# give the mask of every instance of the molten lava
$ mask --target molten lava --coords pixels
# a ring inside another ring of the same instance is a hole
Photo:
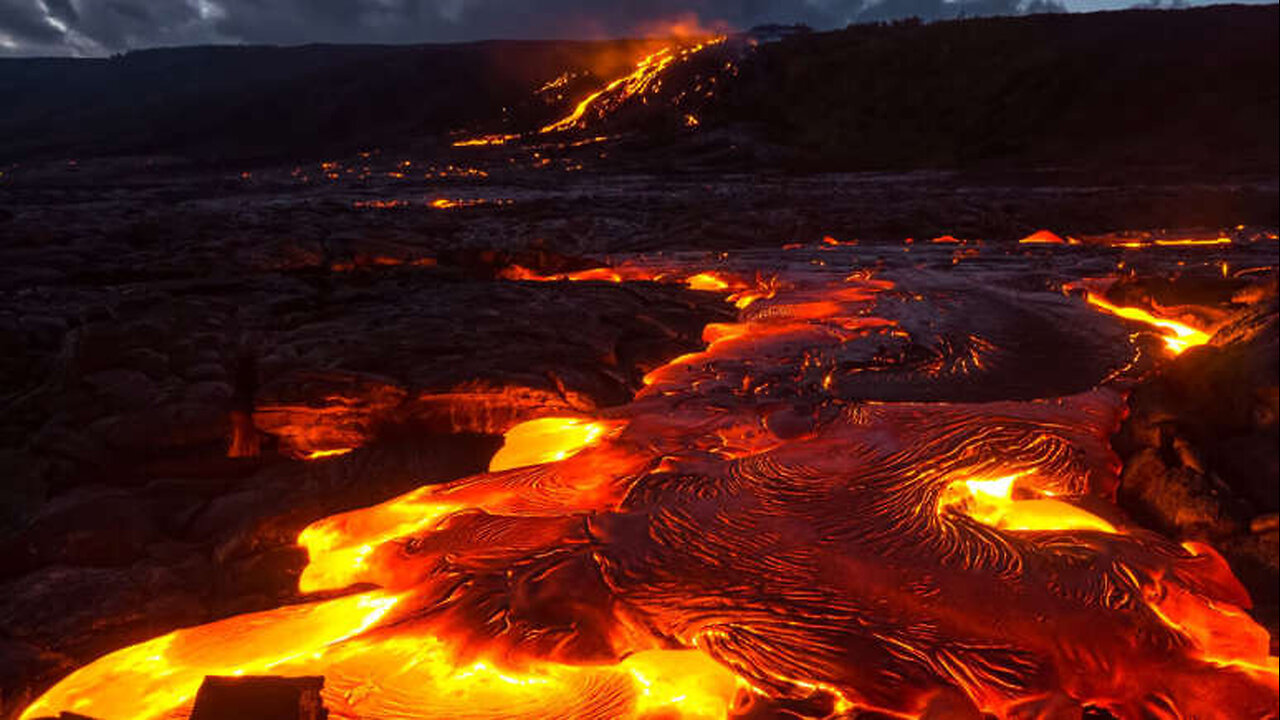
[[[520,137],[518,134],[492,134],[459,140],[452,143],[453,147],[490,146],[503,145]]]
[[[1213,238],[1186,238],[1158,239],[1154,241],[1157,246],[1213,246],[1228,245],[1232,243],[1232,239],[1224,236]]]
[[[1093,514],[1052,497],[1052,493],[1045,493],[1045,497],[1030,499],[1013,499],[1014,485],[1021,475],[1010,475],[992,479],[968,479],[956,481],[944,489],[939,501],[939,511],[963,513],[986,525],[1008,530],[1094,530],[1110,533],[1117,532],[1112,524]]]
[[[317,450],[311,451],[304,458],[308,460],[313,460],[339,456],[346,454],[354,450],[354,448],[332,448],[334,449]]]
[[[580,101],[568,115],[541,128],[538,132],[545,134],[585,128],[588,121],[588,112],[600,117],[630,99],[656,91],[659,77],[672,64],[685,61],[704,49],[725,42],[725,37],[719,36],[684,46],[675,45],[664,47],[642,58],[628,75],[615,79]],[[690,126],[698,125],[696,117],[692,123],[686,122]]]
[[[429,203],[429,206],[436,209],[449,209],[473,207],[484,205],[510,205],[514,201],[507,199],[493,199],[475,198],[471,199],[453,198],[436,198]]]
[[[686,283],[691,289],[709,291],[718,291],[727,289],[730,285],[725,280],[712,273],[704,272],[693,275],[686,279]]]
[[[1278,670],[1265,631],[1243,612],[1250,599],[1220,557],[1205,545],[1182,546],[1082,509],[1115,493],[1119,463],[1108,443],[1126,407],[1100,370],[1091,389],[1050,397],[916,402],[893,398],[923,383],[966,391],[968,376],[1004,373],[1017,356],[983,337],[1002,330],[963,303],[1018,303],[1012,334],[1045,333],[1067,356],[1084,348],[1066,340],[1076,324],[1093,331],[1108,324],[1078,301],[978,291],[926,274],[916,288],[864,272],[806,267],[751,284],[717,271],[651,273],[726,294],[741,309],[736,322],[707,325],[704,348],[651,371],[633,402],[595,418],[543,418],[512,427],[487,473],[418,489],[376,505],[318,520],[297,538],[310,560],[298,583],[303,592],[363,591],[188,628],[105,656],[67,676],[22,715],[24,720],[65,710],[107,719],[181,717],[205,674],[324,674],[326,704],[334,718],[723,718],[732,715],[830,717],[866,709],[906,718],[965,717],[1077,717],[1090,704],[1120,717],[1252,718],[1275,714]],[[620,282],[641,270],[607,269]]]
[[[24,711],[23,719],[69,711],[97,718],[145,720],[173,717],[190,703],[205,675],[235,675],[282,671],[304,657],[323,656],[328,646],[366,631],[396,605],[396,597],[380,591],[235,617],[220,622],[178,631],[112,653],[78,670]]]
[[[1086,300],[1091,304],[1107,312],[1126,319],[1146,324],[1154,328],[1161,336],[1167,349],[1174,354],[1179,354],[1191,347],[1207,343],[1210,339],[1210,335],[1178,321],[1158,317],[1141,308],[1116,306],[1096,293],[1086,293]]]
[[[1019,240],[1019,244],[1061,245],[1067,244],[1067,241],[1060,236],[1050,231],[1042,229],[1034,233]]]
[[[609,424],[602,422],[595,422],[574,418],[541,418],[521,423],[504,433],[504,444],[489,462],[489,472],[496,472],[512,468],[560,461],[594,443],[609,431]]]
[[[705,271],[690,275],[667,269],[627,264],[546,275],[513,263],[499,271],[500,278],[511,280],[547,282],[572,281],[595,281],[616,283],[644,281],[681,283],[694,290],[710,292],[730,292],[729,300],[740,309],[745,308],[758,299],[772,297],[776,290],[776,280],[772,278],[766,279],[759,276],[752,282],[729,274],[712,271]]]

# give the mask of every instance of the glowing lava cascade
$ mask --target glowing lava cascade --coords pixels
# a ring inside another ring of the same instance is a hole
[[[608,82],[576,103],[567,115],[538,129],[537,134],[544,135],[587,129],[592,121],[607,116],[634,99],[644,102],[661,90],[664,74],[672,67],[686,62],[704,50],[726,43],[726,36],[699,32],[703,39],[675,41],[640,58],[629,73]],[[520,138],[520,134],[490,134],[456,140],[453,147],[499,146]],[[568,73],[544,85],[544,89],[562,86],[569,77]],[[683,119],[686,126],[695,127],[700,123],[694,115],[686,114]],[[582,142],[606,139],[602,136]]]
[[[894,397],[924,377],[947,392],[968,393],[967,376],[1004,374],[1018,360],[1001,347],[1005,336],[1058,333],[1056,347],[1089,350],[1068,333],[1097,336],[1097,313],[1069,298],[1017,299],[1023,313],[1011,327],[978,332],[971,306],[1005,297],[948,287],[901,290],[894,281],[860,274],[786,279],[748,294],[715,275],[689,274],[698,286],[746,296],[738,322],[707,326],[707,347],[652,371],[633,403],[592,418],[539,419],[513,429],[490,471],[318,521],[298,538],[311,559],[299,583],[307,593],[371,584],[379,589],[182,630],[106,656],[70,675],[26,711],[24,720],[65,709],[105,719],[180,717],[206,674],[323,674],[327,706],[336,718],[637,717],[713,718],[781,710],[803,717],[848,717],[864,707],[903,717],[946,717],[1057,718],[1096,705],[1125,720],[1150,717],[1253,718],[1276,713],[1277,675],[1266,632],[1241,611],[1250,599],[1221,559],[1205,545],[1182,546],[1081,509],[1079,499],[1113,492],[1119,463],[1107,443],[1125,407],[1118,391],[1093,385],[1056,397],[917,402]],[[895,341],[937,350],[893,354]],[[950,305],[919,302],[927,294],[954,299]],[[943,328],[948,335],[929,338],[921,328]]]
[[[601,116],[628,99],[656,90],[659,77],[673,63],[684,61],[708,47],[725,42],[723,35],[684,46],[672,46],[664,47],[642,58],[630,74],[616,79],[586,97],[566,116],[541,128],[539,132],[543,134],[583,128],[589,111]]]

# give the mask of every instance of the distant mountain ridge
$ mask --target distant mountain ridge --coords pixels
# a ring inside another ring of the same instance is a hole
[[[758,140],[807,168],[862,169],[1072,163],[1202,164],[1274,173],[1277,165],[1277,5],[1027,16],[853,26],[841,31],[793,33],[754,48],[704,107],[695,133],[712,139],[718,129]],[[387,46],[197,47],[138,51],[108,59],[0,59],[0,164],[34,158],[161,154],[240,162],[310,158],[373,147],[448,146],[451,132],[478,127],[526,132],[555,117],[579,98],[570,95],[559,108],[535,101],[534,90],[564,72],[577,72],[583,87],[626,73],[646,42],[491,41],[456,45]],[[628,131],[626,116],[609,129]]]

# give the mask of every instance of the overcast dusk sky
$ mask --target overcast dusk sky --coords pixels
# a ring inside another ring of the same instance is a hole
[[[695,18],[705,25],[743,29],[763,23],[805,23],[817,29],[839,28],[853,21],[907,16],[942,17],[955,13],[959,5],[947,0],[629,0],[602,2],[579,0],[0,0],[0,56],[104,56],[132,49],[193,44],[411,43],[450,42],[498,38],[595,38],[645,34],[663,20]],[[964,0],[968,14],[1007,14],[1059,3],[1069,11],[1129,8],[1138,0]]]

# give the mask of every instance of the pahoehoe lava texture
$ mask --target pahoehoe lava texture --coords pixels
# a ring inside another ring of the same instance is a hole
[[[371,680],[379,657],[400,673],[421,672],[401,656],[441,644],[456,667],[505,667],[514,686],[534,688],[503,713],[526,717],[640,715],[644,695],[616,673],[651,651],[689,650],[731,671],[738,683],[736,708],[760,704],[808,717],[849,715],[862,709],[933,718],[949,703],[957,717],[1054,718],[1095,705],[1121,717],[1263,717],[1274,714],[1276,691],[1266,632],[1241,612],[1250,598],[1220,557],[1205,545],[1173,543],[1110,514],[1105,520],[1083,512],[1114,496],[1121,464],[1108,443],[1126,409],[1118,378],[1133,370],[1136,353],[1125,332],[1077,299],[1049,290],[981,290],[961,277],[848,274],[795,265],[733,322],[707,326],[707,347],[650,372],[632,404],[597,413],[601,433],[550,462],[480,474],[324,519],[302,533],[311,558],[302,589],[333,590],[366,583],[381,589],[365,597],[382,609],[311,656],[297,651],[296,667],[329,678],[329,699],[361,718],[405,717],[453,698],[440,678]],[[1021,526],[988,519],[949,499],[957,485],[995,482],[1010,488],[1012,502],[1088,516],[1091,522]],[[461,695],[435,714],[484,714]],[[565,674],[554,690],[522,675],[549,669]],[[916,384],[934,389],[930,402],[913,401]],[[183,640],[217,633],[207,627],[177,633]],[[74,674],[55,693],[76,688]]]
[[[1213,716],[1215,702],[1230,697],[1265,715],[1270,696],[1242,673],[1220,669],[1187,653],[1188,640],[1162,622],[1143,599],[1168,593],[1239,604],[1243,592],[1212,556],[1198,556],[1149,534],[1118,535],[1095,532],[998,533],[963,515],[937,512],[939,494],[953,478],[1034,470],[1063,495],[1113,483],[1116,464],[1104,441],[1121,406],[1115,393],[1100,391],[1054,401],[949,406],[903,405],[848,410],[804,440],[738,460],[677,462],[663,471],[614,479],[603,504],[583,508],[574,481],[541,466],[475,479],[438,493],[439,502],[478,496],[477,511],[456,516],[432,534],[384,549],[369,580],[393,589],[411,576],[414,596],[398,622],[380,631],[392,636],[421,621],[484,636],[468,641],[515,655],[573,662],[616,660],[657,642],[699,647],[781,698],[812,696],[815,680],[862,704],[902,712],[920,711],[934,692],[957,688],[984,704],[1037,699],[1050,692],[1104,704],[1129,717],[1169,701],[1182,712]],[[561,494],[579,499],[578,514],[544,515],[535,498]],[[619,636],[619,628],[647,628],[648,637]]]

